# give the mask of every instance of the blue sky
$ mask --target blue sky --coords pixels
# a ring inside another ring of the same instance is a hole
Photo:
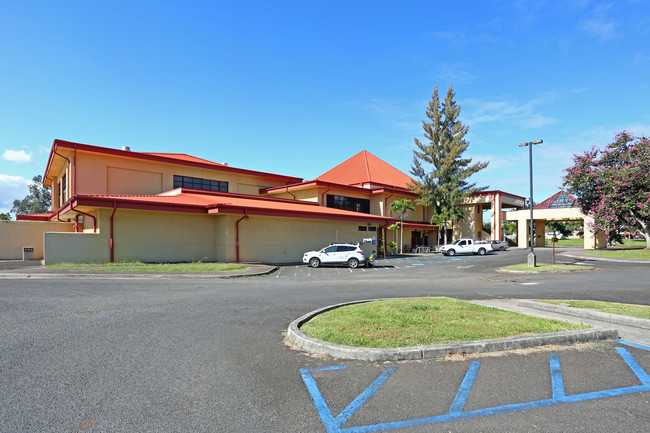
[[[488,168],[471,178],[480,185],[528,197],[528,152],[517,143],[543,138],[544,144],[534,147],[535,202],[558,192],[563,169],[571,165],[571,155],[610,142],[617,130],[650,135],[650,4],[644,0],[594,1],[471,1],[459,2],[403,1],[314,2],[308,1],[188,1],[124,2],[72,1],[0,1],[0,212],[8,212],[14,199],[26,196],[26,184],[35,175],[43,173],[54,138],[116,148],[129,145],[133,151],[181,152],[233,166],[312,179],[364,149],[408,174],[412,162],[413,137],[422,138],[421,122],[433,88],[437,85],[443,95],[452,82],[463,121],[470,129],[467,156],[491,162]]]

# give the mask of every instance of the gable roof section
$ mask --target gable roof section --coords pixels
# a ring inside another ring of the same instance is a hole
[[[408,189],[408,184],[413,182],[411,178],[402,172],[365,150],[363,150],[315,179],[319,181],[358,186],[372,185],[389,186]]]
[[[213,165],[220,167],[224,167],[228,164],[223,164],[196,157],[183,153],[171,153],[149,152],[133,152],[145,155],[149,155],[173,159],[180,161],[200,163],[204,164]]]
[[[102,147],[55,139],[53,144],[43,178],[43,182],[45,186],[50,186],[52,181],[48,178],[48,174],[52,165],[56,155],[62,156],[56,152],[61,149],[71,150],[76,152],[77,150],[95,153],[171,164],[197,167],[248,175],[257,176],[282,182],[291,183],[302,182],[302,178],[238,168],[195,157],[190,155],[178,153],[162,153],[140,152]]]

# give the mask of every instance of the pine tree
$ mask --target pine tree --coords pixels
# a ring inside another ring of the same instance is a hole
[[[489,162],[472,162],[471,158],[461,157],[470,144],[465,138],[469,129],[458,120],[461,108],[454,100],[453,85],[450,85],[445,99],[441,107],[437,85],[434,89],[425,114],[430,121],[422,121],[424,136],[429,143],[423,143],[416,138],[414,139],[416,147],[413,151],[414,155],[411,171],[415,181],[411,186],[411,190],[420,196],[418,204],[426,206],[433,206],[436,215],[431,220],[432,225],[444,220],[444,242],[447,243],[447,223],[453,223],[464,219],[464,212],[457,204],[470,195],[486,189],[488,187],[477,187],[475,183],[469,183],[468,178],[473,174],[485,168]]]

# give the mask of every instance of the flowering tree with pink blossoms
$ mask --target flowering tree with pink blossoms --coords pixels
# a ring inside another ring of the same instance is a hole
[[[650,139],[644,136],[637,137],[625,131],[616,135],[613,142],[607,145],[604,150],[593,148],[582,155],[574,154],[573,159],[575,165],[565,170],[564,185],[567,191],[575,196],[583,213],[593,218],[594,222],[591,228],[598,232],[606,233],[610,240],[619,228],[626,226],[643,234],[646,241],[646,248],[650,248]]]

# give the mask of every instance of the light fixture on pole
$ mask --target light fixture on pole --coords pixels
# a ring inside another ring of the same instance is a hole
[[[539,139],[534,141],[521,143],[520,142],[519,147],[529,147],[529,161],[530,183],[530,196],[529,200],[530,210],[530,252],[528,256],[528,267],[536,267],[536,257],[534,253],[534,237],[533,235],[534,231],[533,208],[533,182],[532,159],[532,146],[543,143],[543,140]]]

